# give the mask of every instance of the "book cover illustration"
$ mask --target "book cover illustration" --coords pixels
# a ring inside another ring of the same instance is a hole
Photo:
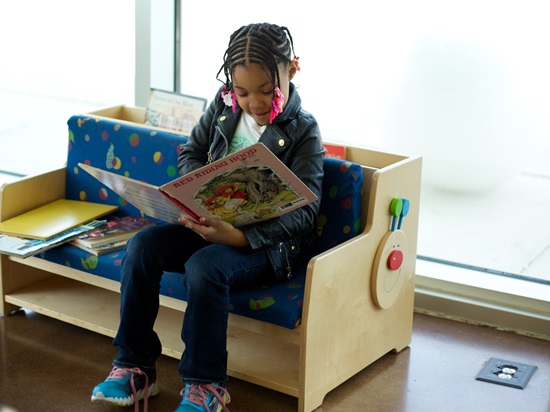
[[[346,160],[346,149],[347,149],[345,145],[333,143],[328,143],[324,142],[323,145],[325,149],[325,157],[329,158],[333,158],[342,160]]]
[[[169,222],[176,222],[182,213],[197,221],[202,216],[219,217],[238,227],[263,219],[273,218],[317,200],[315,194],[262,143],[257,143],[249,147],[200,168],[159,187],[86,165],[78,164],[84,169],[139,209],[143,214]]]
[[[269,168],[262,166],[253,166],[238,169],[216,176],[199,188],[195,194],[194,199],[198,205],[206,209],[210,213],[234,224],[238,224],[243,221],[252,219],[259,220],[269,218],[276,214],[280,205],[290,204],[300,198],[298,193],[292,189],[292,187]]]
[[[89,248],[96,248],[100,246],[114,243],[123,240],[127,240],[135,235],[139,231],[156,223],[149,219],[138,216],[126,216],[120,217],[112,216],[107,220],[106,225],[83,235],[74,240],[73,243],[79,243]]]
[[[198,123],[200,116],[205,112],[207,100],[203,98],[172,92],[156,89],[151,89],[148,104],[145,113],[145,124],[177,131],[189,136],[194,126]]]

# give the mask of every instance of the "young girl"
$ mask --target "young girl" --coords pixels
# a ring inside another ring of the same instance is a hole
[[[155,361],[161,355],[161,344],[153,328],[159,305],[159,284],[163,271],[183,272],[187,296],[187,307],[181,334],[185,349],[178,368],[185,385],[177,411],[224,411],[230,398],[224,384],[227,379],[226,335],[228,320],[229,290],[270,280],[291,278],[295,267],[308,261],[312,254],[319,205],[317,201],[277,218],[237,228],[222,220],[202,218],[199,224],[182,217],[179,224],[163,224],[140,231],[128,244],[121,272],[121,322],[113,344],[119,350],[108,378],[94,388],[91,401],[128,405],[159,393],[156,383]],[[223,85],[185,144],[178,159],[179,173],[184,174],[254,143],[260,141],[281,159],[320,199],[323,174],[323,148],[319,128],[313,116],[302,110],[300,97],[291,81],[299,67],[291,35],[286,27],[263,23],[243,26],[232,34],[218,76],[223,73]]]

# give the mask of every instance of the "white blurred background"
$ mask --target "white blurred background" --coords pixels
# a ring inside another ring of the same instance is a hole
[[[424,157],[419,254],[430,258],[539,279],[550,283],[550,224],[544,216],[550,205],[550,56],[547,51],[550,27],[547,23],[550,7],[547,1],[522,0],[498,1],[401,0],[356,2],[349,0],[333,3],[281,0],[275,3],[235,0],[230,3],[218,1],[183,3],[181,92],[211,99],[220,84],[215,78],[230,34],[241,25],[264,20],[287,26],[293,35],[302,70],[295,78],[305,108],[317,117],[325,139]],[[18,175],[31,174],[63,165],[66,152],[66,121],[71,115],[111,105],[134,103],[135,49],[135,3],[129,0],[106,1],[31,0],[24,2],[3,2],[0,9],[0,139],[0,170]]]

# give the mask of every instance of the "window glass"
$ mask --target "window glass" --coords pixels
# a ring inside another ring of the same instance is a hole
[[[320,123],[324,139],[422,156],[424,165],[418,254],[424,258],[550,282],[550,239],[550,220],[544,216],[550,205],[550,121],[547,115],[550,108],[550,59],[546,52],[550,29],[545,19],[550,9],[546,2],[481,0],[469,1],[365,1],[359,13],[352,1],[329,6],[316,2],[279,1],[276,7],[257,7],[257,2],[235,0],[228,9],[218,2],[219,12],[213,12],[211,2],[184,3],[182,18],[182,92],[212,99],[220,83],[215,80],[230,34],[242,24],[266,21],[288,26],[293,35],[302,70],[295,78],[305,108],[314,114]]]
[[[62,166],[65,162],[67,149],[67,121],[70,116],[110,105],[121,104],[132,104],[134,100],[134,1],[126,0],[110,1],[106,0],[86,1],[56,0],[47,1],[30,0],[21,2],[13,1],[4,3],[0,15],[0,54],[3,60],[0,69],[0,171],[26,175]]]

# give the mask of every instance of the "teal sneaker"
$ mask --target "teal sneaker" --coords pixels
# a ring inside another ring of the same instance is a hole
[[[109,404],[120,406],[127,406],[137,404],[141,399],[145,399],[144,404],[145,410],[147,410],[147,400],[149,396],[155,396],[159,394],[159,390],[156,381],[155,375],[150,383],[147,374],[138,368],[129,369],[125,368],[114,367],[105,381],[97,385],[92,391],[91,402]]]
[[[230,402],[230,396],[226,389],[216,383],[208,384],[189,384],[189,382],[181,392],[182,400],[175,412],[222,412],[220,411],[230,412],[225,405]]]

